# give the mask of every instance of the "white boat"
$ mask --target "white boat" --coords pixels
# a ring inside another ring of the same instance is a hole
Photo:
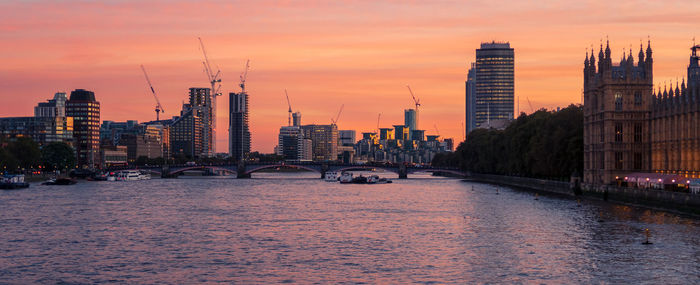
[[[328,182],[338,182],[339,178],[338,173],[336,172],[326,172],[324,180]]]
[[[112,179],[112,176],[108,176],[107,180],[110,181],[129,181],[146,180],[151,179],[150,174],[144,174],[139,171],[135,170],[129,170],[125,171],[116,172]]]
[[[353,174],[349,172],[343,172],[339,179],[340,184],[341,183],[352,183],[353,181]]]

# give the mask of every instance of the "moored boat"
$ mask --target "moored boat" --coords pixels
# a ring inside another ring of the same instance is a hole
[[[337,182],[339,181],[339,177],[337,172],[326,172],[324,179],[325,181],[330,182]]]
[[[75,179],[63,177],[64,178],[61,178],[51,179],[47,181],[42,183],[42,185],[72,185],[77,183],[77,180]]]
[[[353,181],[353,174],[348,172],[343,172],[339,179],[339,182],[345,184],[354,182]]]
[[[28,188],[29,184],[25,182],[24,178],[25,178],[23,174],[19,174],[17,175],[4,175],[0,176],[0,189],[15,189]]]

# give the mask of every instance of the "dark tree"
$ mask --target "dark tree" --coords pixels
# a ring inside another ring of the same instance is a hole
[[[47,170],[58,170],[71,169],[75,167],[76,161],[75,155],[74,151],[72,147],[66,143],[62,142],[52,142],[42,148],[41,154],[43,163]]]
[[[30,138],[26,137],[21,137],[14,141],[9,143],[6,148],[6,151],[12,155],[16,159],[17,163],[20,168],[29,169],[38,167],[40,163],[41,156],[41,152],[37,143]]]

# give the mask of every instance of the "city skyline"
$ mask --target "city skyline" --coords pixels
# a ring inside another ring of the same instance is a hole
[[[208,87],[208,82],[201,66],[202,56],[198,46],[197,35],[206,42],[210,60],[223,71],[222,93],[239,92],[238,77],[245,67],[245,59],[252,59],[246,90],[250,94],[252,150],[270,153],[277,142],[277,131],[286,123],[287,111],[284,89],[288,88],[294,110],[302,112],[306,123],[328,124],[341,103],[347,106],[337,127],[361,132],[376,129],[376,114],[382,113],[381,128],[403,121],[402,109],[412,108],[413,102],[404,85],[409,84],[421,101],[420,122],[430,134],[435,123],[443,136],[461,142],[464,113],[464,84],[474,48],[484,41],[508,41],[519,49],[515,64],[515,96],[520,98],[519,111],[531,113],[526,98],[532,101],[534,109],[580,103],[582,80],[580,70],[583,65],[581,54],[592,45],[598,50],[598,43],[589,40],[609,37],[616,56],[650,35],[655,59],[654,84],[685,77],[679,66],[687,65],[688,48],[697,32],[695,11],[700,4],[684,1],[645,4],[600,2],[584,4],[550,1],[535,7],[514,3],[507,5],[448,2],[444,5],[364,2],[349,4],[253,2],[237,4],[205,3],[190,4],[177,2],[165,7],[148,3],[54,3],[38,1],[29,3],[0,3],[3,35],[7,44],[1,47],[3,99],[23,92],[22,99],[0,106],[2,116],[30,116],[35,105],[59,91],[66,92],[80,88],[93,91],[101,104],[101,120],[155,120],[153,99],[139,69],[140,63],[145,65],[167,112],[161,114],[163,119],[177,115],[189,87]],[[219,97],[217,142],[220,153],[228,143],[227,97]],[[480,11],[502,11],[502,22],[480,17]],[[200,14],[218,18],[207,22]]]

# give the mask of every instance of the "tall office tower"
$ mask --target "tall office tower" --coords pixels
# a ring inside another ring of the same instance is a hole
[[[475,64],[473,63],[468,71],[467,80],[465,83],[466,92],[466,111],[465,126],[466,130],[465,134],[469,134],[472,130],[476,128],[475,117],[476,107],[476,94],[475,83],[476,79],[475,74]]]
[[[294,112],[292,115],[293,120],[293,124],[291,125],[299,127],[301,126],[301,120],[302,116],[300,112]]]
[[[474,127],[490,127],[492,120],[512,120],[514,113],[514,49],[510,47],[510,43],[502,43],[492,42],[490,43],[482,43],[479,49],[476,50],[476,61],[472,69],[474,73],[472,77],[474,84],[474,97],[469,100],[474,103],[473,109]],[[471,117],[468,113],[467,118]]]
[[[100,125],[100,104],[95,98],[94,92],[81,89],[77,89],[71,92],[70,97],[66,102],[65,108],[66,116],[73,118],[73,126],[74,146],[76,150],[78,167],[98,168],[100,164],[100,135],[99,131]]]
[[[34,109],[35,117],[65,117],[65,105],[67,100],[66,93],[62,92],[58,92],[54,94],[54,98],[49,100],[46,102],[40,102]]]
[[[404,125],[408,128],[409,132],[409,139],[412,139],[411,135],[412,131],[413,131],[417,129],[417,113],[415,109],[405,109],[404,111],[404,115],[405,121]]]
[[[338,132],[337,125],[332,124],[330,125],[306,125],[301,127],[305,139],[310,139],[312,142],[313,161],[333,161],[337,160],[338,150]]]
[[[189,101],[190,108],[191,108],[197,113],[196,115],[201,118],[202,122],[201,138],[202,144],[201,154],[196,154],[196,156],[207,157],[212,157],[214,154],[214,140],[216,139],[214,136],[213,122],[215,119],[213,116],[212,108],[211,91],[209,88],[190,88]]]
[[[586,53],[583,72],[584,80],[584,183],[603,184],[613,183],[616,179],[630,173],[649,171],[651,167],[650,154],[650,120],[653,95],[653,66],[652,51],[649,43],[645,55],[640,46],[639,59],[636,66],[631,51],[629,56],[623,56],[619,63],[613,64],[608,43],[604,51],[601,43],[596,69],[596,60],[592,51],[590,59]]]
[[[236,93],[230,92],[229,97],[229,154],[234,161],[238,161],[246,158],[250,152],[251,138],[249,127],[249,113],[248,94],[243,92],[241,93]]]

